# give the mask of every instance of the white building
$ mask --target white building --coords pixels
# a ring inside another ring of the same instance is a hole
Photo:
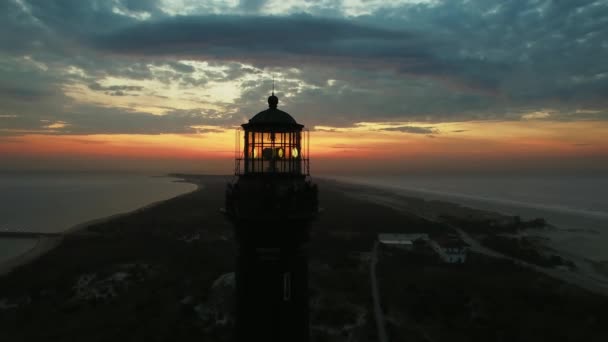
[[[378,238],[379,242],[383,244],[397,246],[405,249],[409,249],[413,248],[414,242],[418,240],[427,241],[429,240],[428,235],[420,233],[418,234],[401,234],[383,233],[379,233]]]
[[[438,254],[444,262],[449,263],[464,263],[466,260],[467,253],[469,245],[465,243],[465,242],[458,238],[451,238],[442,238],[438,239],[430,240],[430,245]]]

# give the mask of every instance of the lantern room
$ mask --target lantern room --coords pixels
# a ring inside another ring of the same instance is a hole
[[[250,119],[248,123],[242,125],[242,129],[237,136],[235,174],[242,175],[305,176],[309,175],[308,158],[308,132],[303,130],[304,126],[300,124],[289,114],[278,109],[278,98],[273,93],[268,99],[269,108],[259,113]],[[240,145],[241,139],[241,134],[245,134],[242,138],[244,145],[242,149]]]

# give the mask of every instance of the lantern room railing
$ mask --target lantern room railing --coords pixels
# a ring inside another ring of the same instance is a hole
[[[310,151],[309,140],[309,131],[305,130],[294,132],[245,132],[240,128],[235,131],[235,159],[234,174],[238,176],[243,175],[268,175],[272,174],[281,175],[299,175],[310,176],[310,168],[309,155]]]

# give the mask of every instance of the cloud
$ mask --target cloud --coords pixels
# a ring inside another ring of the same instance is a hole
[[[94,106],[90,105],[73,105],[70,110],[42,116],[34,115],[23,115],[0,118],[1,129],[0,135],[12,135],[16,133],[25,134],[29,133],[74,135],[93,134],[163,134],[167,133],[182,134],[198,134],[219,132],[224,130],[220,127],[227,122],[224,116],[212,111],[196,110],[182,111],[176,110],[163,115],[157,115],[127,110],[123,108]],[[212,125],[218,128],[206,127]]]
[[[281,107],[309,126],[351,127],[355,122],[448,122],[472,120],[521,120],[523,115],[545,111],[551,115],[542,120],[607,120],[608,72],[603,61],[608,60],[608,2],[602,1],[460,0],[397,4],[367,3],[354,13],[348,4],[330,2],[298,4],[244,0],[238,3],[184,1],[180,9],[164,1],[123,0],[109,1],[43,1],[24,0],[0,2],[0,115],[18,115],[11,125],[41,130],[40,120],[69,123],[61,132],[190,132],[203,121],[223,126],[236,125],[265,107],[264,99],[269,92],[271,75],[276,75]],[[106,98],[107,103],[78,102],[64,93],[75,85],[115,96],[145,94],[166,98],[168,118],[161,119],[144,112],[142,103],[121,109],[115,104],[132,98]],[[201,106],[225,114],[208,116],[208,109],[197,110],[205,114],[188,117],[175,103],[191,92]],[[227,94],[231,101],[218,99]]]
[[[113,96],[121,96],[132,95],[130,96],[137,95],[132,93],[127,92],[138,92],[144,89],[140,86],[117,85],[107,86],[103,86],[96,82],[87,85],[89,89],[97,91],[101,91],[108,95]]]
[[[367,150],[371,148],[367,147],[354,145],[344,144],[334,144],[334,145],[327,146],[332,149],[352,150]]]
[[[407,133],[416,134],[437,134],[440,132],[435,128],[431,127],[409,126],[399,126],[397,127],[393,127],[383,128],[380,130],[387,131],[391,131]]]
[[[537,111],[529,113],[522,115],[521,119],[525,120],[537,120],[550,118],[552,113],[547,111]]]
[[[38,88],[22,86],[18,86],[4,85],[0,84],[0,97],[9,98],[27,101],[31,101],[50,96],[51,96],[53,92]]]
[[[240,55],[231,55],[235,51],[249,51],[249,54],[267,55],[277,53],[311,56],[315,55],[344,56],[352,57],[352,53],[362,56],[378,55],[371,45],[381,45],[381,41],[397,41],[408,37],[406,33],[363,25],[340,19],[318,18],[307,15],[293,15],[285,17],[262,16],[207,15],[203,16],[173,17],[155,21],[146,21],[104,34],[93,37],[92,45],[97,48],[130,54],[185,55],[218,56],[237,59]],[[398,56],[407,55],[407,51],[398,52]],[[357,48],[365,48],[364,51],[356,52]]]
[[[244,12],[249,13],[254,12],[259,12],[262,7],[266,4],[267,0],[239,0],[239,6]]]
[[[205,60],[234,61],[253,64],[258,67],[330,66],[369,70],[391,70],[402,75],[426,76],[452,83],[464,88],[485,92],[497,92],[498,83],[491,73],[507,74],[511,69],[506,63],[480,60],[465,60],[458,63],[432,53],[436,45],[445,43],[425,33],[413,33],[402,28],[384,28],[361,21],[319,17],[301,14],[287,16],[240,16],[226,15],[180,16],[140,22],[111,32],[88,37],[84,43],[95,49],[130,56],[187,58]],[[467,73],[464,69],[474,71]]]
[[[213,129],[197,127],[215,121],[209,118],[213,116],[213,112],[195,111],[176,111],[163,115],[155,115],[139,112],[130,112],[120,108],[107,108],[99,107],[83,106],[70,113],[59,116],[70,125],[59,131],[65,134],[110,134],[114,133],[125,134],[163,134],[165,133],[188,134],[218,132],[222,129]]]
[[[171,62],[167,64],[172,67],[175,71],[182,73],[191,73],[195,71],[195,69],[193,66],[182,63],[176,62]]]

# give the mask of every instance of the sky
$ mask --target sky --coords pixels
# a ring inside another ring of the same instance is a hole
[[[280,107],[310,129],[312,174],[365,174],[523,172],[586,174],[608,172],[608,0],[444,0],[242,1],[146,0],[5,0],[0,2],[0,170],[130,170],[134,171],[228,173],[232,172],[236,128],[266,107],[274,78]]]

